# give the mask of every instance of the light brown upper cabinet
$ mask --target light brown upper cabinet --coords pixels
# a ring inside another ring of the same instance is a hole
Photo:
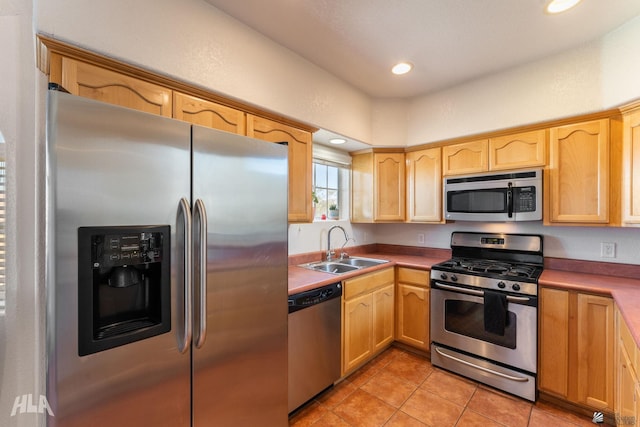
[[[242,135],[246,135],[246,123],[245,112],[193,96],[177,92],[173,93],[173,117],[180,120],[207,127],[225,131]]]
[[[615,208],[619,201],[619,177],[611,173],[619,169],[611,166],[618,164],[620,156],[619,144],[620,136],[620,128],[619,121],[611,119],[600,119],[591,121],[550,128],[550,161],[545,196],[545,224],[577,225],[584,224],[600,225],[615,224],[619,221],[619,208]]]
[[[525,132],[493,137],[486,139],[444,146],[443,151],[443,172],[444,176],[479,173],[483,172],[546,166],[547,132],[546,128]]]
[[[452,175],[470,174],[488,171],[488,139],[444,146],[442,152],[443,173],[445,176]]]
[[[498,170],[515,169],[539,166],[542,167],[546,165],[547,129],[532,131],[490,138],[488,151],[489,157],[489,170],[493,171]]]
[[[405,155],[406,159],[406,175],[407,197],[406,217],[407,222],[432,222],[439,223],[443,221],[442,204],[442,174],[441,147],[426,149],[418,151],[407,152]]]
[[[622,220],[624,225],[640,225],[640,110],[636,110],[624,115],[623,122],[623,167],[622,212]]]
[[[367,222],[404,221],[405,213],[405,156],[404,152],[390,151],[384,149],[380,151],[352,154],[352,187],[351,222]]]
[[[247,114],[247,136],[276,143],[286,142],[288,146],[289,160],[289,171],[288,218],[290,222],[312,222],[312,216],[312,137],[311,132],[306,131],[264,118]]]
[[[172,117],[172,90],[165,87],[77,60],[56,54],[51,54],[51,72],[50,81],[57,83],[72,94],[167,117]]]

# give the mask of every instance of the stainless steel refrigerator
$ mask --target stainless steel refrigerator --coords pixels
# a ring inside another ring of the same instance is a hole
[[[47,232],[46,236],[47,352],[47,398],[53,414],[48,417],[48,426],[283,426],[287,424],[287,147],[49,90],[47,118]]]

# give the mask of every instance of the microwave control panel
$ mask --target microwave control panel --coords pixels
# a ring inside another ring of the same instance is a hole
[[[514,212],[534,212],[536,209],[536,190],[534,186],[529,186],[527,187],[518,187],[514,189]]]

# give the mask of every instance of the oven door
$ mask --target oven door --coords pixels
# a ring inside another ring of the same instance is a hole
[[[536,374],[537,368],[537,296],[507,296],[507,319],[503,335],[485,331],[484,298],[482,289],[471,289],[434,281],[431,292],[431,336],[434,343],[443,345]]]

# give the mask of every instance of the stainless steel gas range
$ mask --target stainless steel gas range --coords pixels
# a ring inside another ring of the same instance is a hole
[[[431,363],[435,365],[532,401],[536,400],[538,279],[543,270],[543,237],[538,235],[454,232],[451,237],[452,258],[431,268]]]

